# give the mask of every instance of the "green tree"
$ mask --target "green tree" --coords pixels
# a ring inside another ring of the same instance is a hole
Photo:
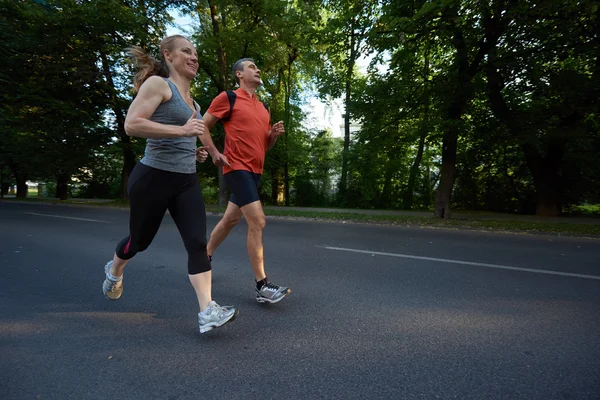
[[[322,67],[319,78],[319,85],[322,94],[339,98],[343,93],[345,106],[344,121],[344,144],[341,174],[339,186],[339,202],[342,206],[346,201],[346,194],[349,165],[349,156],[351,137],[350,132],[353,86],[356,63],[360,57],[369,53],[367,36],[379,12],[379,4],[375,1],[328,1],[323,2],[325,10],[323,14],[324,21],[321,25],[322,29],[316,33],[319,37],[317,44],[323,55]]]
[[[586,155],[593,149],[593,142],[599,140],[597,124],[600,107],[600,42],[597,38],[600,13],[597,2],[550,2],[542,4],[500,1],[495,3],[495,15],[503,14],[512,24],[501,24],[498,18],[488,17],[485,22],[486,37],[492,44],[486,71],[490,103],[494,112],[521,146],[534,183],[536,195],[536,215],[558,216],[565,205],[579,203],[586,190],[582,183],[584,174],[594,176],[598,170]],[[492,40],[501,37],[502,41]]]
[[[289,190],[291,177],[290,158],[295,151],[292,146],[303,141],[294,139],[299,130],[301,115],[299,107],[298,84],[302,79],[302,66],[298,57],[309,47],[308,36],[302,33],[311,27],[305,24],[309,19],[309,9],[303,4],[290,3],[282,0],[254,1],[243,3],[211,0],[188,2],[187,7],[198,18],[198,26],[193,35],[200,58],[200,67],[203,76],[197,82],[194,93],[205,107],[219,92],[236,87],[229,66],[238,59],[248,57],[253,58],[261,69],[263,78],[263,87],[256,94],[269,105],[272,121],[284,120],[287,134],[280,139],[276,147],[267,153],[262,186],[271,188],[268,195],[271,201],[289,203]],[[220,204],[226,204],[227,198],[225,183],[219,168],[217,172],[219,179]],[[222,147],[224,134],[218,124],[211,133],[215,136],[217,146]]]
[[[11,126],[9,144],[11,164],[20,189],[27,190],[23,185],[24,177],[54,177],[57,181],[57,197],[67,198],[69,178],[83,165],[89,162],[93,149],[108,139],[100,125],[105,103],[101,95],[101,85],[97,79],[98,73],[95,54],[89,50],[82,31],[87,19],[74,2],[54,2],[55,7],[43,7],[37,4],[25,3],[1,4],[9,9],[13,17],[18,16],[20,21],[3,20],[3,25],[11,27],[12,56],[3,67],[2,78],[8,80],[16,78],[20,85],[4,93],[7,101],[2,107],[3,123]],[[23,198],[27,194],[19,189],[19,196]]]

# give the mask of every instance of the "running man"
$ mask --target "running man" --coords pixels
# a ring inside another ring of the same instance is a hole
[[[244,215],[248,225],[247,240],[247,250],[255,278],[257,301],[261,303],[277,303],[291,292],[289,288],[276,285],[269,281],[265,272],[262,232],[267,222],[259,197],[259,183],[263,168],[266,151],[274,146],[278,137],[285,133],[282,120],[270,126],[270,113],[257,98],[255,92],[262,83],[259,69],[251,58],[242,58],[233,65],[233,73],[239,88],[233,92],[235,101],[232,109],[228,92],[222,92],[214,99],[204,116],[205,133],[201,138],[203,145],[207,147],[214,164],[222,167],[225,180],[232,193],[224,215],[212,232],[206,250],[211,260],[214,252]],[[215,147],[208,130],[220,120],[223,125],[226,133],[224,153],[220,153]]]

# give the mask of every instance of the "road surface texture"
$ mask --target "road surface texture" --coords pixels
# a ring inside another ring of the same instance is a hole
[[[167,214],[151,248],[137,255],[125,269],[123,297],[114,303],[102,297],[103,264],[111,258],[117,242],[127,235],[128,211],[122,209],[1,202],[0,207],[0,399],[166,399],[541,399],[600,399],[600,239],[503,234],[341,223],[269,219],[264,235],[267,271],[273,282],[292,287],[292,294],[277,305],[260,305],[254,299],[253,278],[245,247],[246,223],[238,225],[215,254],[213,262],[213,297],[218,303],[237,306],[241,313],[234,322],[200,336],[197,328],[197,302],[187,276],[186,253],[174,223]],[[208,217],[209,233],[219,218]]]

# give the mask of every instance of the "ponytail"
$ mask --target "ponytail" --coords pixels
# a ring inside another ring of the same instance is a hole
[[[172,35],[163,39],[160,44],[160,49],[161,59],[158,60],[147,54],[141,47],[133,46],[125,49],[133,60],[134,65],[138,70],[134,78],[134,93],[136,93],[144,82],[151,76],[156,75],[166,78],[168,78],[170,74],[169,68],[163,58],[164,51],[172,52],[175,48],[176,41],[182,39],[190,42],[185,36],[179,35]]]
[[[156,75],[167,78],[169,75],[169,71],[165,62],[161,60],[160,61],[149,55],[141,48],[136,46],[133,46],[126,49],[126,50],[131,57],[135,66],[138,70],[133,80],[134,86],[133,92],[137,93],[142,84],[151,76]]]

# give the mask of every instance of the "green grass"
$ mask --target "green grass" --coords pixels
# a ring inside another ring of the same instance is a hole
[[[126,200],[119,200],[121,199],[106,201],[99,201],[92,199],[80,199],[74,198],[66,200],[60,200],[56,198],[35,197],[19,198],[6,198],[5,196],[5,200],[15,201],[32,202],[38,202],[56,204],[72,204],[96,206],[100,206],[125,207],[129,207],[129,202]]]
[[[305,210],[300,211],[294,210],[265,208],[265,214],[269,216],[330,221],[339,221],[425,227],[453,229],[469,229],[494,232],[534,233],[560,234],[594,237],[600,237],[600,220],[592,224],[570,222],[568,218],[556,223],[556,219],[546,221],[529,221],[526,216],[520,221],[518,216],[513,220],[502,214],[475,212],[471,213],[465,212],[456,213],[454,219],[446,220],[435,219],[431,216],[364,214],[349,212],[328,212]],[[56,203],[65,204],[81,204],[106,207],[128,207],[129,203],[125,200],[114,200],[107,202],[102,202],[72,199],[63,201],[55,199],[36,198],[19,199],[23,201]],[[216,205],[206,205],[207,212],[214,213],[222,213],[225,209]],[[599,206],[592,206],[590,213],[596,210]],[[497,214],[497,219],[493,218]]]
[[[476,216],[467,218],[444,220],[428,217],[404,215],[369,215],[353,213],[341,213],[281,210],[265,210],[266,215],[286,217],[296,217],[325,220],[391,224],[398,225],[421,226],[445,228],[465,228],[491,231],[514,232],[545,233],[564,234],[589,235],[593,236],[600,235],[600,222],[596,224],[580,224],[569,222],[544,222],[501,220],[478,220]]]
[[[600,204],[596,204],[594,205],[593,205],[574,206],[571,212],[571,214],[576,215],[591,216],[596,217],[600,217]]]
[[[265,209],[265,214],[269,216],[312,219],[319,220],[398,225],[434,227],[453,229],[463,228],[490,231],[507,232],[565,234],[583,236],[600,236],[600,220],[595,224],[580,224],[567,221],[560,222],[517,221],[502,219],[502,215],[498,214],[499,220],[488,219],[494,213],[472,212],[474,213],[462,212],[455,219],[445,220],[437,219],[432,216],[390,215],[371,215],[347,212],[333,212],[301,211],[281,209],[276,210],[270,209]],[[220,213],[224,212],[224,208],[214,205],[206,205],[207,212]],[[479,216],[488,216],[486,220],[478,219]]]

